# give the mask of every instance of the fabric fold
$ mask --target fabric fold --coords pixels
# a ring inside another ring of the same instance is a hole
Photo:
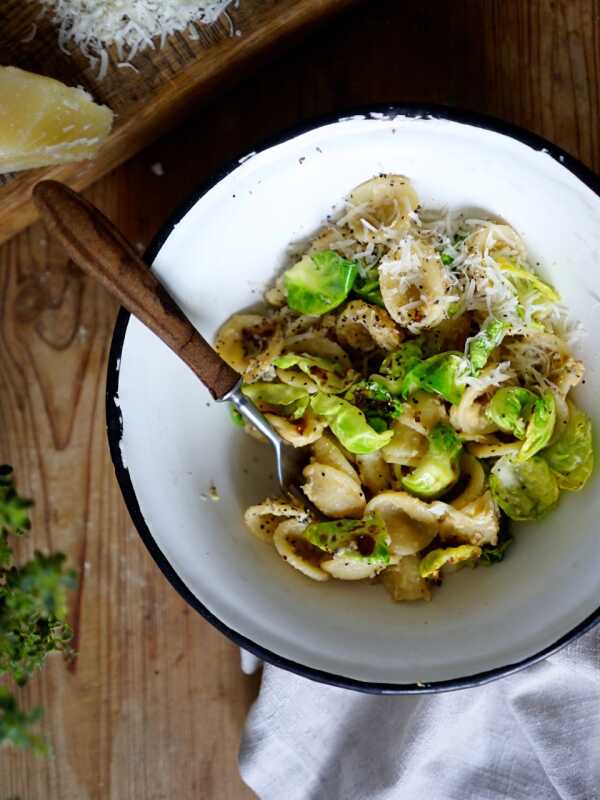
[[[265,664],[260,693],[248,716],[240,748],[240,770],[243,779],[262,800],[420,800],[425,797],[446,800],[600,800],[600,634],[594,630],[553,657],[516,674],[479,687],[434,695],[391,697],[367,695],[319,684]]]

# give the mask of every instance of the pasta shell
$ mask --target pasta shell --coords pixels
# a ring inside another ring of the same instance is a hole
[[[373,498],[367,505],[365,514],[379,513],[385,522],[391,540],[390,551],[395,555],[400,557],[414,554],[426,547],[436,535],[439,522],[439,516],[443,513],[443,509],[436,508],[436,503],[430,505],[404,492],[396,491],[385,491]]]
[[[450,408],[450,422],[457,431],[470,435],[485,435],[498,430],[497,425],[487,418],[485,411],[486,402],[482,402],[482,398],[486,398],[493,386],[477,384],[466,388],[458,405]],[[485,376],[495,368],[491,367],[483,371],[480,377],[481,381],[485,383]]]
[[[427,437],[435,425],[440,422],[448,422],[448,416],[445,405],[441,399],[435,396],[422,391],[419,391],[409,399],[402,414],[399,418],[398,422],[410,428],[425,437]]]
[[[343,556],[336,556],[320,563],[321,568],[332,577],[339,580],[362,580],[375,577],[381,570],[381,565],[373,565],[360,560],[350,559],[345,560]]]
[[[512,227],[506,224],[486,223],[467,239],[469,250],[480,255],[492,255],[505,254],[516,256],[519,261],[527,261],[527,252],[522,239]]]
[[[419,569],[420,558],[415,555],[410,555],[401,558],[398,563],[387,568],[381,575],[381,581],[395,602],[424,600],[431,601],[431,593],[428,583],[421,577]]]
[[[350,214],[347,223],[356,238],[361,242],[380,241],[382,233],[384,238],[401,234],[407,230],[410,224],[410,215],[418,205],[418,197],[409,180],[402,175],[382,175],[364,182],[355,188],[350,195],[350,202],[354,207],[354,212]]]
[[[264,294],[264,297],[267,303],[268,303],[276,308],[283,308],[286,303],[286,297],[283,280],[283,276],[280,276],[276,281],[274,286],[267,289]]]
[[[398,420],[395,420],[393,427],[393,439],[385,446],[380,450],[384,462],[406,466],[416,466],[427,451],[427,438]]]
[[[323,434],[312,446],[314,461],[338,469],[346,474],[353,479],[356,483],[361,484],[355,469],[342,449],[328,434]]]
[[[447,304],[445,300],[448,284],[446,272],[437,253],[428,245],[408,238],[401,243],[397,251],[383,259],[379,268],[381,294],[386,308],[391,317],[401,326],[415,332],[435,326],[445,318]]]
[[[336,328],[336,335],[340,342],[354,349],[369,352],[378,348],[388,351],[396,350],[405,336],[398,330],[394,322],[385,310],[367,303],[361,300],[355,300],[350,302],[338,317]]]
[[[390,468],[380,450],[372,453],[364,455],[357,455],[356,460],[359,472],[361,483],[374,495],[391,487],[392,479]]]
[[[320,568],[321,552],[304,538],[303,533],[305,525],[297,520],[291,519],[279,524],[273,535],[273,543],[279,555],[289,564],[307,577],[317,581],[325,581],[329,579],[329,575]]]
[[[520,441],[508,442],[503,442],[492,435],[486,437],[482,437],[482,441],[478,442],[472,442],[467,445],[468,451],[474,456],[479,459],[488,458],[497,458],[506,455],[512,455],[517,453],[520,449],[522,444]]]
[[[336,249],[335,245],[340,239],[340,232],[335,228],[327,225],[312,241],[307,252],[309,254],[311,254],[325,250]]]
[[[311,521],[310,515],[307,511],[284,500],[267,498],[263,503],[249,507],[244,514],[244,521],[251,532],[259,539],[266,542],[271,542],[276,528],[284,519],[293,519],[306,525]]]
[[[214,347],[224,360],[235,370],[241,374],[245,371],[252,357],[245,340],[247,330],[262,324],[265,318],[255,314],[236,314],[229,318],[218,331]]]
[[[499,512],[490,492],[486,491],[482,496],[459,509],[438,501],[436,505],[445,507],[445,511],[440,520],[439,534],[441,538],[475,545],[496,544],[499,530]]]
[[[324,515],[333,518],[360,518],[365,508],[366,502],[364,494],[357,480],[339,469],[325,464],[314,462],[305,467],[303,471],[306,482],[302,487],[305,494]]]
[[[281,416],[269,413],[265,413],[265,417],[271,424],[280,436],[295,447],[302,447],[311,444],[320,438],[327,424],[325,420],[321,420],[308,410],[300,419],[292,421]]]
[[[340,365],[343,369],[347,371],[351,369],[351,363],[347,354],[340,345],[323,335],[324,334],[306,332],[285,339],[283,350],[285,352],[302,353],[328,359]]]
[[[460,464],[461,470],[461,475],[468,477],[468,482],[464,489],[458,497],[451,501],[450,505],[459,510],[463,508],[483,494],[485,486],[485,473],[482,466],[478,460],[471,455],[463,453]]]

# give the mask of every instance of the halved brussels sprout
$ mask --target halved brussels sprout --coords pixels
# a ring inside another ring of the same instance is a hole
[[[495,499],[504,512],[512,519],[519,521],[539,519],[552,509],[558,500],[559,492],[557,481],[546,460],[536,455],[526,461],[518,461],[516,457],[504,456],[497,461],[490,474],[490,488]]]
[[[548,447],[542,454],[552,470],[556,475],[560,488],[575,491],[582,488],[592,472],[594,463],[592,431],[592,424],[588,415],[571,402],[567,401],[569,417],[555,442]]]
[[[541,397],[536,397],[534,408],[527,427],[525,438],[517,456],[517,461],[526,461],[545,447],[549,442],[553,434],[556,418],[556,406],[553,391],[545,391]]]
[[[329,359],[312,356],[306,354],[286,353],[273,359],[272,364],[278,368],[278,377],[287,384],[288,378],[292,385],[298,386],[299,380],[310,383],[306,390],[315,389],[334,394],[345,391],[358,377],[358,373],[353,370],[346,371],[341,365]]]
[[[246,396],[263,412],[270,412],[294,419],[302,417],[311,399],[307,391],[301,388],[272,382],[257,382],[250,384],[242,384],[241,391]]]
[[[389,429],[393,420],[398,418],[402,414],[404,406],[399,400],[395,399],[386,387],[380,381],[378,376],[374,375],[370,379],[361,381],[353,385],[345,395],[345,399],[353,405],[362,410],[368,423],[375,430],[380,433]]]
[[[425,578],[438,579],[440,570],[446,566],[453,566],[461,564],[466,566],[469,562],[474,563],[480,556],[482,552],[480,546],[470,545],[462,545],[455,547],[435,549],[431,551],[421,560],[419,569],[421,577]]]
[[[453,428],[449,424],[439,423],[432,429],[429,439],[428,451],[417,467],[408,475],[401,480],[404,488],[419,497],[426,498],[434,498],[440,496],[456,482],[460,474],[459,465],[459,459],[462,449],[462,443]]]
[[[306,255],[284,274],[284,284],[287,295],[287,302],[289,307],[303,314],[316,316],[321,315],[339,306],[346,298],[351,290],[358,273],[357,263],[347,260],[332,250],[324,250]]]
[[[412,368],[405,376],[402,388],[402,396],[406,398],[419,389],[438,394],[455,406],[459,403],[465,388],[460,379],[469,372],[469,365],[465,358],[458,352],[447,352],[433,356],[421,362]]]
[[[534,274],[503,257],[501,257],[496,260],[502,271],[506,273],[511,281],[515,284],[515,289],[519,290],[519,283],[526,284],[548,300],[552,302],[560,302],[560,296],[555,289],[543,281]]]
[[[356,560],[365,561],[370,564],[384,566],[390,563],[390,538],[383,520],[378,514],[372,514],[360,520],[344,519],[333,522],[322,522],[310,524],[305,530],[304,535],[311,544],[333,555],[342,557],[346,560]]]
[[[345,448],[352,453],[359,454],[364,454],[376,451],[388,444],[393,436],[393,431],[378,432],[369,425],[362,411],[343,399],[322,393],[318,393],[312,397],[311,406],[316,414],[326,419],[331,430]]]
[[[471,363],[472,370],[476,374],[485,367],[489,357],[494,350],[499,346],[504,336],[511,326],[506,322],[494,319],[483,328],[475,337],[470,340],[468,347],[468,356]]]
[[[524,439],[526,434],[527,426],[537,399],[536,395],[529,390],[521,387],[505,387],[500,389],[495,393],[486,409],[486,415],[501,431],[512,434],[519,439]]]

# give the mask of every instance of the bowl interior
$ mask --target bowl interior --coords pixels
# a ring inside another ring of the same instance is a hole
[[[276,491],[270,450],[232,426],[227,408],[211,401],[205,389],[180,361],[136,320],[129,320],[120,354],[118,399],[124,425],[120,453],[131,480],[140,509],[155,542],[187,587],[218,619],[259,646],[306,667],[366,682],[410,684],[452,680],[511,665],[553,644],[594,612],[598,604],[600,580],[595,560],[600,502],[599,470],[582,493],[564,495],[557,511],[540,523],[517,526],[517,543],[501,565],[454,574],[428,604],[393,604],[382,587],[334,582],[315,584],[288,567],[273,550],[247,533],[241,519],[245,507]],[[573,317],[582,321],[586,334],[578,349],[588,368],[585,384],[576,393],[600,430],[600,410],[592,398],[600,391],[598,342],[600,338],[600,204],[596,195],[550,155],[497,132],[444,119],[379,118],[346,120],[316,128],[247,159],[199,199],[169,235],[156,258],[153,268],[198,328],[209,339],[230,314],[260,302],[262,290],[286,262],[288,244],[312,235],[353,186],[380,172],[399,172],[411,178],[424,206],[482,210],[505,219],[519,231],[543,274],[559,289]],[[219,499],[211,498],[210,486],[216,487]]]

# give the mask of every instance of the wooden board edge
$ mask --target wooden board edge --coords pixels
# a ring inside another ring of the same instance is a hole
[[[51,179],[63,182],[77,190],[83,190],[142,150],[173,127],[181,123],[195,108],[194,101],[204,100],[222,85],[234,82],[233,77],[253,61],[271,53],[291,38],[322,22],[354,4],[358,0],[309,0],[309,4],[283,12],[277,20],[276,37],[267,44],[258,30],[236,40],[236,47],[230,50],[225,66],[208,50],[205,58],[195,60],[178,75],[176,81],[166,84],[152,99],[152,103],[144,106],[114,131],[93,160],[22,172],[1,188],[0,246],[38,218],[31,194],[34,186],[40,180]]]

